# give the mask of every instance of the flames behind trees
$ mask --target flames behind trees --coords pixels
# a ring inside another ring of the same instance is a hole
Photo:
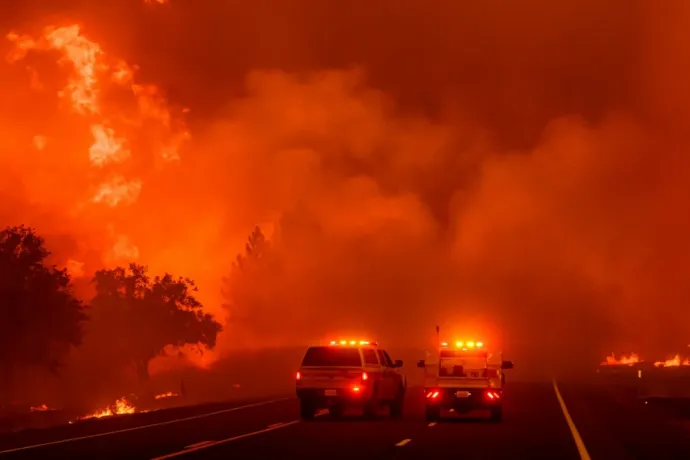
[[[215,346],[217,336],[221,328],[211,315],[203,311],[203,307],[193,294],[197,289],[193,281],[185,278],[175,278],[169,274],[151,279],[147,274],[146,267],[131,263],[128,269],[120,267],[96,272],[94,279],[96,294],[92,301],[94,328],[105,345],[104,355],[110,357],[108,361],[131,365],[141,379],[149,379],[149,364],[156,357],[164,354],[170,348],[179,349],[187,345],[197,345],[212,350]]]
[[[193,282],[186,278],[176,278],[169,274],[150,278],[144,266],[132,264],[127,268],[104,269],[97,271],[93,279],[96,293],[87,308],[73,295],[70,277],[66,270],[46,265],[46,258],[50,255],[42,239],[30,228],[21,226],[4,229],[0,234],[0,315],[3,388],[3,400],[11,400],[14,391],[11,385],[15,372],[32,367],[41,367],[56,372],[73,347],[81,345],[84,327],[88,332],[87,338],[99,337],[95,344],[107,344],[106,348],[95,350],[120,373],[130,365],[140,379],[147,379],[149,362],[155,357],[189,344],[212,350],[221,327],[193,295],[196,288]]]
[[[69,11],[85,24],[76,30],[71,22],[44,31],[49,15],[34,12],[12,26],[12,43],[26,54],[8,68],[3,124],[0,191],[7,204],[0,212],[3,223],[26,222],[43,229],[58,261],[87,279],[97,270],[144,259],[154,273],[184,273],[200,283],[199,299],[214,313],[220,313],[222,276],[234,277],[236,320],[226,328],[225,348],[302,342],[370,325],[378,339],[426,345],[435,325],[452,316],[499,323],[508,347],[536,363],[598,362],[609,349],[634,349],[644,356],[659,356],[687,342],[689,221],[687,211],[689,106],[683,44],[687,41],[687,2],[567,1],[506,2],[500,7],[483,2],[376,2],[356,0],[326,6],[305,0],[265,18],[266,1],[221,3],[178,0],[160,8],[138,2],[111,2],[106,16],[101,2]],[[257,223],[265,230],[275,262],[262,276],[230,274],[232,261]],[[143,81],[160,83],[181,106],[190,106],[190,130],[156,90]],[[74,59],[82,45],[96,61],[94,74],[89,60]],[[97,100],[100,112],[75,110]],[[117,53],[142,66],[122,65]]]

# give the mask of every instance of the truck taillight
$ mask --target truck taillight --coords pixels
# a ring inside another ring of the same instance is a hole
[[[486,398],[490,400],[499,400],[501,396],[500,392],[489,390],[486,393]]]
[[[298,372],[296,374],[296,379],[297,381],[301,380],[301,374],[302,373]]]
[[[440,391],[437,389],[431,389],[426,391],[426,397],[427,399],[436,400],[440,395]]]
[[[362,376],[361,378],[363,382],[368,380],[369,378],[368,374],[366,372],[362,372]]]

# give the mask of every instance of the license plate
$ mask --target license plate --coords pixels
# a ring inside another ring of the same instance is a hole
[[[456,393],[456,397],[461,398],[466,398],[470,396],[472,394],[468,391],[457,391]]]
[[[331,390],[325,390],[325,396],[337,396],[337,391],[333,389]]]

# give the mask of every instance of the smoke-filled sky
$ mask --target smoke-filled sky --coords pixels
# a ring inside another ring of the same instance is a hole
[[[161,6],[134,0],[118,1],[6,1],[0,19],[4,31],[39,36],[46,26],[80,24],[83,35],[98,43],[108,55],[137,66],[136,79],[164,90],[172,118],[180,123],[162,130],[145,122],[124,124],[132,146],[130,158],[118,166],[117,174],[140,181],[141,189],[133,200],[113,206],[88,202],[108,175],[89,163],[90,120],[71,111],[56,93],[69,81],[70,67],[57,65],[58,52],[35,52],[14,63],[2,64],[0,163],[1,224],[29,223],[48,236],[56,257],[83,263],[84,272],[135,257],[154,271],[169,271],[197,279],[206,308],[221,315],[221,280],[254,225],[270,227],[287,211],[305,226],[282,250],[289,272],[271,285],[282,301],[258,317],[249,334],[229,327],[221,340],[221,348],[241,343],[290,343],[361,330],[387,341],[425,343],[439,322],[458,332],[482,325],[522,350],[544,345],[559,352],[589,347],[596,355],[614,350],[652,349],[671,354],[688,340],[688,256],[690,160],[686,154],[690,124],[690,68],[686,49],[690,40],[690,5],[685,1],[577,0],[470,1],[450,0],[245,1],[173,0]],[[178,141],[183,118],[190,134],[173,161],[160,156],[160,139]],[[114,89],[108,93],[108,110],[130,120],[130,103]],[[46,140],[38,151],[34,135]]]

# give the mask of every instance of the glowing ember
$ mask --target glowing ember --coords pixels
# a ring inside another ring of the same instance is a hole
[[[142,185],[141,181],[137,180],[127,181],[123,176],[117,176],[109,182],[102,183],[93,198],[93,201],[97,203],[104,203],[110,206],[114,207],[120,204],[130,204],[136,201],[140,192]]]
[[[50,410],[46,404],[42,404],[39,406],[30,407],[30,410],[33,412],[41,412]]]
[[[127,236],[121,235],[116,236],[116,242],[112,249],[112,256],[115,261],[132,261],[138,259],[139,255],[139,251],[137,247],[133,245]]]
[[[98,78],[98,72],[104,69],[103,58],[103,52],[97,44],[82,36],[78,25],[53,29],[48,29],[45,36],[48,42],[48,48],[63,52],[62,63],[68,63],[72,65],[75,71],[66,88],[59,94],[70,99],[74,110],[81,114],[100,113]]]
[[[121,162],[125,160],[130,156],[130,152],[124,146],[124,140],[116,137],[114,130],[99,124],[95,124],[91,126],[91,131],[94,141],[89,150],[90,155],[90,159],[93,165],[101,167],[110,162]]]
[[[690,359],[686,359],[683,361],[681,361],[680,355],[676,355],[671,359],[664,361],[659,361],[654,363],[655,367],[673,367],[686,366],[690,366]]]
[[[30,50],[36,48],[36,43],[33,38],[27,35],[20,35],[11,31],[6,37],[9,41],[13,42],[15,46],[12,52],[6,57],[9,62],[14,62],[23,59]]]
[[[161,394],[155,396],[155,398],[156,400],[161,399],[163,399],[171,397],[175,397],[179,396],[177,393],[169,392]]]
[[[36,149],[40,151],[45,149],[47,142],[46,136],[42,136],[38,135],[33,137],[33,143]]]
[[[614,352],[609,356],[607,356],[605,361],[600,364],[605,365],[626,365],[631,366],[642,361],[636,353],[632,353],[629,355],[621,355],[620,359],[616,359]]]
[[[101,418],[116,415],[132,414],[136,412],[136,408],[125,399],[127,398],[121,398],[116,401],[114,405],[105,408],[92,414],[78,418],[81,420],[96,418]]]
[[[84,277],[85,273],[83,268],[85,264],[82,262],[71,259],[69,259],[66,264],[65,268],[71,277],[75,278]]]

